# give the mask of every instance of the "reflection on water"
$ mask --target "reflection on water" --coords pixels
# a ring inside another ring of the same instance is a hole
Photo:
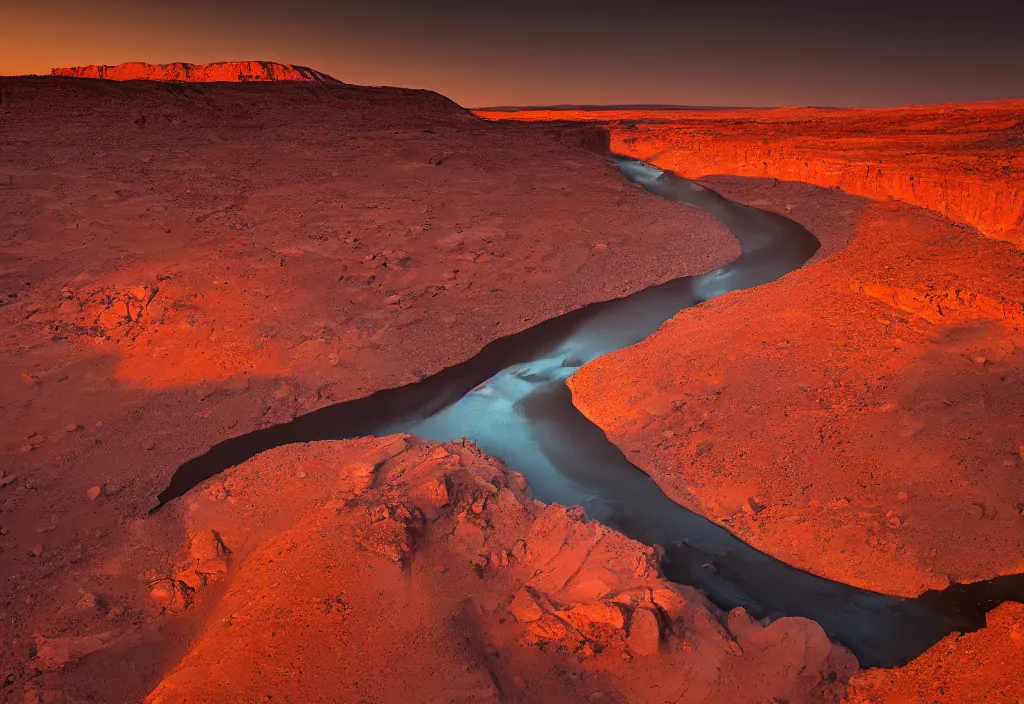
[[[723,529],[669,500],[649,477],[631,463],[573,405],[565,380],[583,364],[646,338],[680,310],[728,292],[767,283],[805,264],[820,243],[803,227],[787,218],[729,201],[713,191],[637,161],[617,159],[624,177],[663,198],[705,209],[726,224],[740,243],[743,252],[735,262],[702,275],[675,279],[620,299],[590,305],[489,344],[477,356],[417,383],[323,409],[284,424],[228,440],[182,466],[159,498],[162,505],[205,479],[266,449],[291,442],[408,432],[437,442],[467,438],[527,477],[535,497],[545,502],[584,506],[588,515],[639,541],[666,547],[665,573],[672,580],[701,588],[721,607],[745,606],[755,617],[797,615],[817,620],[832,637],[851,648],[863,665],[892,666],[913,657],[953,630],[972,630],[984,625],[984,612],[1003,599],[1024,597],[1024,575],[930,593],[913,601],[860,590],[810,575],[757,551]]]

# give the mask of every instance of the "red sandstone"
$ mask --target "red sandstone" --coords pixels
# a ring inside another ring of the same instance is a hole
[[[298,81],[322,83],[338,83],[337,79],[307,67],[264,61],[238,61],[195,64],[178,62],[169,64],[151,64],[139,62],[131,62],[110,66],[91,65],[52,69],[51,74],[55,76],[117,80],[145,80],[183,82],[243,82],[266,81]]]
[[[0,476],[2,679],[4,700],[59,701],[305,700],[840,702],[987,701],[1019,696],[1021,607],[1001,606],[980,633],[946,639],[901,670],[856,672],[852,657],[804,618],[757,623],[741,610],[721,614],[698,592],[663,580],[657,550],[635,543],[569,509],[535,503],[522,478],[469,446],[398,437],[287,446],[260,455],[197,488],[152,518],[146,512],[176,466],[221,439],[430,373],[471,355],[489,340],[583,304],[723,264],[738,251],[721,224],[628,187],[607,163],[577,147],[602,144],[594,130],[487,124],[433,93],[324,84],[198,85],[182,90],[58,78],[0,79],[2,286],[5,445]],[[749,542],[815,572],[897,593],[1019,569],[1021,530],[1009,514],[1021,489],[1015,418],[1021,417],[1020,251],[915,208],[784,182],[715,178],[708,182],[730,196],[804,221],[825,244],[816,264],[768,287],[725,297],[683,314],[645,343],[589,365],[571,381],[580,404],[676,499],[725,524]],[[850,144],[866,131],[871,148],[838,171],[854,175],[870,160],[935,185],[925,161],[980,184],[946,214],[1012,241],[1020,202],[985,205],[1000,177],[1014,194],[1020,168],[996,168],[989,140],[1018,160],[1010,106],[965,106],[963,131],[939,111],[828,113],[828,123],[767,112],[758,134],[747,113],[700,115],[721,151],[702,163],[688,125],[610,126],[613,148],[676,164],[683,175],[756,172],[826,181],[827,150],[798,151],[803,130]],[[900,154],[893,115],[932,120],[950,131],[921,161]],[[752,166],[738,153],[760,139],[787,144],[786,158]],[[893,195],[895,181],[852,179],[843,187],[877,197]],[[940,190],[915,188],[901,197],[937,207]],[[208,75],[207,81],[272,75],[252,68]],[[954,520],[978,545],[950,534]]]
[[[610,131],[612,151],[633,155],[692,179],[712,175],[736,175],[800,181],[878,199],[893,198],[936,211],[952,220],[976,227],[982,234],[1024,247],[1024,100],[875,109],[784,108],[771,110],[560,111],[477,112],[488,119],[512,119],[522,121],[563,121],[599,123]]]

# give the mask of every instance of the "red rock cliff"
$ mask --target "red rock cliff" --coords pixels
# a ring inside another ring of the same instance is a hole
[[[804,182],[881,200],[892,198],[933,210],[954,221],[972,226],[987,236],[1024,246],[1024,100],[965,104],[871,109],[786,108],[769,110],[581,110],[477,111],[478,115],[492,119],[579,121],[602,123],[609,131],[612,151],[643,159],[692,179],[718,174],[763,177]]]
[[[302,81],[322,83],[338,83],[337,79],[308,67],[264,61],[240,61],[197,64],[177,62],[169,64],[151,64],[139,62],[122,63],[114,66],[94,65],[51,69],[51,74],[57,76],[119,80],[144,80],[198,82],[240,82],[263,81]]]

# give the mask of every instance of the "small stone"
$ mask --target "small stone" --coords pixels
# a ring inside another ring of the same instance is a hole
[[[150,591],[150,596],[153,601],[162,606],[169,606],[174,602],[175,596],[175,592],[174,587],[170,580],[160,580],[152,585]]]
[[[99,421],[98,421],[94,424],[94,428],[99,429],[103,427],[103,421],[101,420]]]
[[[983,365],[987,362],[986,358],[982,356],[974,357],[974,361],[979,364]]]
[[[482,513],[486,505],[486,497],[481,497],[472,504],[472,509],[473,513],[478,515]]]
[[[95,501],[101,495],[102,491],[102,487],[97,485],[97,486],[90,487],[87,491],[87,496],[90,501]]]
[[[896,496],[896,500],[900,503],[906,503],[909,499],[909,495],[904,491],[900,491]]]
[[[90,593],[86,592],[79,600],[76,604],[76,608],[80,611],[85,612],[92,612],[98,610],[99,603],[95,595]]]
[[[64,426],[64,430],[69,433],[76,432],[84,427],[79,424],[74,423],[70,423]]]
[[[539,620],[543,615],[543,611],[538,603],[524,590],[520,590],[515,595],[509,607],[509,610],[519,623],[528,623]]]
[[[445,280],[454,280],[457,276],[457,272],[453,270],[452,271],[448,271],[443,274],[442,277]]]
[[[397,295],[390,295],[385,300],[386,305],[396,305],[401,302],[401,297]]]
[[[512,683],[515,688],[520,691],[525,691],[526,687],[526,683],[523,677],[519,675],[515,675],[512,679]]]
[[[41,543],[37,543],[29,550],[28,555],[31,557],[39,557],[44,553],[44,548]]]
[[[657,652],[660,644],[660,627],[657,616],[650,609],[638,608],[633,612],[629,626],[628,645],[630,650],[637,655],[651,655]]]
[[[78,301],[70,300],[66,300],[62,302],[58,308],[58,312],[63,315],[74,315],[81,312],[81,305]]]
[[[0,488],[6,487],[14,482],[17,478],[17,474],[13,473],[9,473],[3,475],[0,479]]]
[[[608,248],[607,244],[603,243],[598,243],[593,246],[594,251],[606,251]]]
[[[742,504],[742,510],[747,514],[753,516],[758,514],[765,509],[765,506],[752,497],[750,497]]]

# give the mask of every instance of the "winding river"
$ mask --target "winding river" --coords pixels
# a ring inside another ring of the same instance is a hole
[[[767,283],[801,267],[820,246],[812,233],[785,217],[729,201],[710,189],[634,160],[615,157],[625,178],[662,198],[704,209],[728,226],[741,245],[742,255],[730,264],[699,276],[681,277],[616,300],[593,304],[489,343],[475,357],[416,383],[321,409],[282,424],[229,439],[180,467],[159,499],[161,506],[204,480],[267,449],[288,443],[406,432],[440,442],[467,438],[527,477],[534,496],[544,502],[584,506],[588,515],[639,541],[665,547],[664,573],[672,580],[701,588],[721,608],[745,607],[754,617],[803,616],[817,621],[832,638],[852,649],[862,666],[892,666],[908,661],[951,632],[982,628],[985,612],[1006,599],[1024,600],[1024,575],[1010,576],[906,599],[865,591],[802,572],[747,545],[726,530],[671,501],[646,474],[629,462],[604,434],[574,407],[565,380],[583,364],[646,338],[678,311],[728,292]]]

